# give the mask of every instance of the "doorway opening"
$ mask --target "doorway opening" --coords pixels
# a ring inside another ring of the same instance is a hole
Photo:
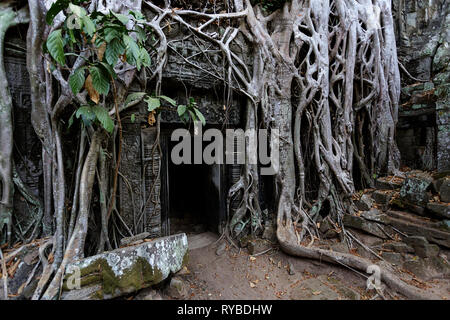
[[[174,234],[183,232],[187,234],[196,234],[208,231],[218,233],[220,223],[225,217],[225,203],[223,179],[223,165],[213,164],[214,165],[198,164],[184,164],[176,165],[171,161],[170,157],[173,147],[179,142],[175,141],[170,141],[170,136],[168,136],[167,149],[165,153],[168,157],[167,166],[167,180],[168,186],[167,199],[168,207],[167,205],[170,234]]]

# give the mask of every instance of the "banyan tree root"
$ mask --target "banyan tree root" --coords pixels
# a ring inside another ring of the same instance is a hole
[[[209,52],[221,52],[222,69],[212,64],[211,70],[201,70],[222,81],[228,89],[227,98],[229,103],[232,91],[242,94],[247,98],[246,111],[246,129],[264,128],[279,131],[279,170],[274,177],[278,236],[281,246],[287,253],[318,259],[324,256],[331,262],[339,260],[340,254],[323,252],[301,246],[301,242],[308,236],[312,242],[317,234],[315,221],[328,206],[330,218],[342,227],[342,216],[351,211],[351,196],[360,179],[370,184],[373,173],[395,172],[398,164],[398,151],[394,141],[394,136],[400,85],[391,10],[389,0],[291,0],[270,15],[248,1],[234,1],[234,12],[209,13],[172,9],[168,0],[162,8],[149,1],[109,1],[106,9],[101,1],[92,1],[89,9],[121,11],[145,3],[154,16],[148,24],[159,38],[150,79],[156,78],[158,95],[161,89],[162,71],[167,61],[167,50],[174,50],[164,33],[171,23],[177,23],[190,33],[186,36],[211,45],[214,50],[202,49],[202,54],[208,58]],[[28,67],[30,75],[32,104],[32,122],[38,136],[42,139],[45,167],[44,229],[55,234],[53,239],[54,263],[46,265],[39,291],[34,298],[40,298],[49,279],[50,283],[42,298],[49,299],[57,298],[65,266],[72,260],[83,256],[92,191],[102,138],[100,133],[93,134],[87,155],[80,154],[77,193],[77,210],[71,213],[72,224],[68,233],[64,231],[65,199],[64,163],[61,145],[60,124],[61,111],[73,101],[83,104],[85,99],[80,96],[73,96],[60,68],[49,72],[43,62],[42,41],[51,29],[44,21],[45,9],[41,1],[28,1],[31,17],[28,39]],[[252,234],[260,232],[263,221],[259,204],[257,166],[247,162],[251,155],[247,154],[239,182],[230,191],[230,196],[240,197],[238,210],[229,219],[235,236],[243,234],[242,227],[250,223]],[[386,271],[383,279],[401,292],[411,296],[392,274]],[[348,264],[365,271],[366,261],[342,254]],[[251,64],[233,49],[251,45]],[[301,235],[283,227],[300,221],[302,227]],[[112,116],[126,109],[119,104],[109,111]],[[191,66],[197,66],[192,58],[181,55],[182,59]],[[135,74],[131,70],[123,87],[128,87]],[[59,85],[58,99],[54,99],[54,79]],[[54,217],[56,222],[54,228],[46,222],[48,217]],[[107,232],[102,224],[102,251]],[[75,60],[74,66],[83,66],[84,58]],[[224,27],[221,33],[213,32],[216,25]],[[119,89],[119,100],[125,100]],[[71,235],[69,239],[64,238],[65,233]],[[104,167],[100,179],[104,179]]]
[[[374,263],[368,260],[351,254],[334,252],[334,251],[311,247],[304,246],[297,243],[297,238],[294,234],[292,225],[278,225],[277,230],[277,236],[281,249],[288,254],[299,257],[317,260],[348,267],[355,269],[364,273],[368,271],[369,266],[373,265]],[[438,297],[407,284],[391,271],[389,269],[387,265],[382,266],[378,265],[380,269],[380,280],[392,289],[410,299],[419,299],[423,300],[434,299],[440,299]]]

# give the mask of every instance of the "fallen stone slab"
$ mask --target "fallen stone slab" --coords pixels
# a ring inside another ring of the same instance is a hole
[[[397,179],[392,179],[383,177],[381,178],[376,179],[375,183],[375,187],[378,189],[389,190],[394,190],[399,188],[403,185],[401,183],[397,182]]]
[[[60,299],[67,300],[109,299],[128,294],[149,287],[162,281],[170,275],[178,271],[187,264],[188,254],[188,243],[186,233],[156,239],[136,245],[117,249],[83,259],[67,265],[63,285],[63,292]]]
[[[437,222],[429,222],[425,220],[420,220],[417,216],[413,218],[413,215],[404,212],[394,211],[388,211],[388,215],[384,216],[384,223],[389,225],[408,235],[413,236],[422,236],[426,238],[429,242],[437,244],[450,249],[450,233],[445,229]]]
[[[388,192],[380,190],[377,190],[372,193],[372,197],[376,203],[383,205],[387,205],[392,197],[392,196],[391,192]]]
[[[359,216],[354,216],[350,215],[346,214],[348,215],[344,215],[343,222],[346,228],[347,227],[348,227],[360,230],[383,239],[387,239],[388,237],[386,234],[386,232],[382,230],[383,226],[376,222],[373,222]]]
[[[355,202],[355,204],[358,209],[362,211],[366,211],[371,209],[374,201],[373,200],[369,195],[365,194],[363,194],[360,199]]]
[[[414,251],[413,247],[410,246],[405,243],[401,242],[390,242],[392,243],[387,243],[383,244],[383,248],[393,251],[397,253],[413,253]]]
[[[427,209],[437,216],[446,219],[450,219],[450,204],[446,203],[430,202],[427,205]]]

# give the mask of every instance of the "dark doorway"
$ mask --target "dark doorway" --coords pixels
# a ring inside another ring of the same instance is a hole
[[[167,132],[167,140],[165,154],[167,158],[167,163],[166,177],[167,185],[167,206],[165,206],[170,226],[170,234],[174,234],[182,232],[189,234],[210,231],[218,234],[220,222],[224,219],[225,211],[225,203],[223,179],[223,165],[189,164],[184,164],[176,165],[171,161],[170,156],[172,149],[178,142],[174,142],[170,141],[170,132]]]

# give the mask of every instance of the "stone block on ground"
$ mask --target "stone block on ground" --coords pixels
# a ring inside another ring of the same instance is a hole
[[[347,214],[344,217],[343,222],[346,227],[349,227],[360,230],[378,237],[384,239],[388,238],[385,232],[381,229],[384,227],[376,222],[368,221],[368,220],[358,216],[354,216]]]
[[[422,246],[415,247],[415,252],[419,257],[426,258],[434,257],[438,256],[440,250],[438,245],[433,244],[428,244],[422,247]]]
[[[359,210],[363,211],[367,211],[371,209],[372,206],[374,201],[373,200],[369,195],[365,194],[363,194],[360,199],[355,202],[355,204],[358,209]]]
[[[375,187],[378,189],[389,190],[393,190],[397,189],[401,187],[401,183],[399,182],[395,179],[391,179],[387,177],[382,177],[375,180]]]
[[[172,278],[169,285],[167,289],[167,293],[171,298],[180,299],[186,298],[188,293],[188,285],[185,280],[179,277],[172,277]]]
[[[384,205],[388,204],[391,198],[392,198],[392,194],[390,192],[379,190],[377,190],[372,193],[372,197],[375,202],[379,204]]]
[[[400,190],[400,197],[403,199],[416,205],[425,206],[429,200],[429,196],[428,191],[430,187],[433,180],[431,177],[415,175],[417,176],[406,178]]]
[[[269,241],[262,239],[252,239],[248,241],[248,243],[247,247],[250,254],[252,255],[260,253],[269,249],[273,246],[272,245]]]
[[[387,243],[383,244],[383,248],[388,249],[386,250],[391,250],[398,253],[412,253],[414,252],[414,248],[410,246],[405,243],[401,242],[390,242],[392,243]]]
[[[326,218],[321,221],[319,230],[322,235],[323,238],[326,239],[336,238],[339,235],[333,223],[327,218]]]
[[[187,264],[188,254],[188,243],[186,235],[185,233],[159,238],[138,245],[121,248],[86,258],[67,265],[63,285],[62,299],[108,299],[131,293],[149,287],[162,281],[170,275],[178,271]],[[79,276],[79,287],[75,280]]]
[[[401,254],[396,252],[383,252],[382,255],[383,258],[387,261],[397,266],[401,266],[403,262],[403,258]]]
[[[272,223],[268,223],[267,225],[266,223],[263,233],[262,238],[267,240],[272,241],[276,240],[276,231],[275,227]]]
[[[429,202],[427,205],[427,209],[429,210],[435,215],[441,218],[446,219],[450,219],[450,205],[447,203]]]
[[[135,296],[134,300],[147,300],[149,301],[162,300],[162,298],[159,292],[156,290],[152,288],[147,288],[140,290],[138,294]]]

